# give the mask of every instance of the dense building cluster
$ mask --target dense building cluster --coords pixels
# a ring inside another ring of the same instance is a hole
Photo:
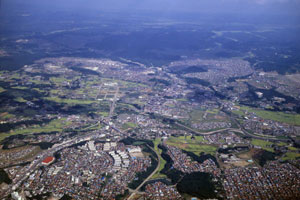
[[[19,149],[15,149],[7,151],[8,150],[1,150],[0,153],[0,167],[6,167],[15,162],[19,160],[25,161],[24,157],[27,156],[30,158],[30,154],[34,154],[36,150],[37,151],[38,151],[38,147],[34,146],[29,146]]]
[[[220,133],[209,135],[205,135],[204,138],[207,142],[207,143],[212,144],[225,144],[229,145],[246,144],[250,142],[244,139],[243,139],[239,136],[234,133],[230,132],[226,133]]]
[[[293,126],[287,124],[281,123],[275,121],[269,120],[265,120],[252,114],[250,114],[244,122],[244,125],[245,129],[253,131],[260,134],[276,136],[288,135],[292,135],[296,132],[297,132]]]
[[[122,144],[112,143],[99,143],[95,144],[91,141],[85,145],[71,148],[66,148],[60,151],[58,160],[48,167],[45,167],[34,172],[29,178],[24,185],[24,189],[30,192],[33,196],[50,192],[57,197],[62,197],[65,193],[75,199],[100,199],[98,198],[109,199],[113,198],[119,194],[123,194],[127,188],[127,184],[131,182],[135,177],[136,173],[144,171],[151,165],[151,161],[149,158],[139,157],[131,157],[129,153],[133,149]],[[104,151],[105,147],[108,151]]]
[[[300,199],[300,192],[299,188],[300,182],[300,170],[288,163],[284,164],[280,164],[277,162],[270,162],[263,168],[259,168],[255,167],[251,168],[240,168],[226,169],[224,175],[225,173],[225,178],[223,184],[228,199],[245,199],[249,200],[262,199],[266,200],[269,199]]]
[[[192,127],[196,129],[203,130],[211,130],[216,129],[229,128],[231,127],[231,123],[225,122],[206,122],[202,123],[196,123],[192,124]]]
[[[147,193],[143,196],[148,200],[181,200],[183,199],[179,192],[175,188],[171,186],[167,186],[167,185],[163,183],[158,181],[159,182],[154,182],[156,183],[146,185],[145,193]]]
[[[215,83],[219,83],[223,84],[230,77],[244,76],[249,74],[253,72],[253,71],[250,66],[249,63],[241,60],[226,60],[220,61],[212,60],[208,60],[194,59],[196,60],[180,61],[174,62],[170,64],[170,67],[178,67],[186,65],[194,66],[193,65],[203,66],[203,68],[207,70],[203,72],[189,73],[184,76],[188,77],[198,78],[200,79]]]
[[[214,161],[210,159],[206,159],[203,163],[200,163],[196,161],[193,161],[188,155],[184,153],[178,148],[173,146],[167,145],[166,145],[168,149],[167,153],[171,158],[173,161],[173,167],[176,169],[185,173],[200,172],[204,172],[211,173],[216,176],[219,177],[221,173],[221,171],[217,166]]]

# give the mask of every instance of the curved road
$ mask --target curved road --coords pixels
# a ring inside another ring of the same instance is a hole
[[[126,199],[128,200],[132,199],[141,187],[155,174],[158,170],[160,166],[160,160],[159,156],[155,150],[151,147],[148,144],[147,146],[153,151],[154,151],[158,159],[158,163],[156,169],[142,182],[134,191],[133,189],[133,193]]]

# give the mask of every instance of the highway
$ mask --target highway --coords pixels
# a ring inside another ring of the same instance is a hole
[[[277,138],[273,136],[261,136],[257,134],[252,134],[245,130],[246,129],[240,128],[241,129],[233,128],[226,128],[213,131],[207,132],[199,132],[179,123],[175,122],[176,124],[177,125],[182,127],[190,131],[195,134],[203,136],[211,135],[219,133],[225,131],[231,131],[240,133],[246,136],[252,137],[252,138],[265,140],[276,141],[287,141],[288,139],[281,138]]]
[[[112,117],[115,107],[116,102],[118,97],[119,89],[119,87],[117,87],[117,89],[115,93],[113,101],[110,108],[109,119]]]
[[[236,129],[241,133],[248,136],[253,138],[258,139],[273,141],[286,141],[290,139],[278,138],[274,136],[265,135],[253,134],[250,133],[242,127],[238,121],[233,117],[231,113],[226,111],[223,108],[222,110],[231,120],[232,121],[238,125],[239,129]]]

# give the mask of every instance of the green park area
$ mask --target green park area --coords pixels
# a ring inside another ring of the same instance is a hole
[[[3,120],[10,119],[15,117],[16,116],[8,112],[2,112],[4,113],[0,113],[0,119]]]
[[[12,89],[25,90],[29,89],[27,88],[29,87],[17,86],[16,87],[12,87]]]
[[[124,123],[122,126],[122,129],[125,130],[135,128],[137,127],[137,124],[130,122],[126,122],[128,123]]]
[[[189,112],[190,118],[190,120],[194,122],[199,122],[204,120],[203,115],[204,117],[205,111],[201,110],[196,110],[192,111],[190,114]]]
[[[189,113],[189,119],[182,120],[183,124],[184,124],[191,129],[197,132],[205,132],[212,131],[220,129],[220,128],[213,129],[209,130],[198,130],[195,128],[191,128],[192,126],[192,124],[196,123],[196,124],[208,122],[208,123],[215,122],[230,122],[230,118],[225,115],[220,109],[207,109],[203,110],[201,109],[197,109],[190,112]]]
[[[56,84],[61,84],[61,83],[69,81],[69,80],[65,78],[60,76],[61,77],[52,77],[51,76],[50,81]]]
[[[87,104],[98,103],[95,101],[89,100],[73,99],[64,99],[56,97],[45,97],[46,100],[53,101],[57,103],[62,103],[74,105],[75,104]]]
[[[167,143],[169,142],[172,143],[180,143],[195,144],[204,143],[206,141],[203,136],[194,136],[192,140],[192,136],[180,136],[178,137],[169,137]]]
[[[274,152],[273,148],[269,147],[274,143],[264,140],[256,139],[252,139],[251,143],[252,145],[260,147],[265,150],[270,152]]]
[[[287,154],[286,152],[282,158],[282,160],[286,161],[287,160],[294,160],[300,158],[300,153],[296,152],[287,152]]]
[[[23,134],[27,134],[42,133],[42,132],[46,133],[55,132],[59,132],[63,131],[63,129],[72,124],[71,123],[71,122],[66,121],[66,119],[62,118],[64,119],[57,119],[53,120],[49,123],[48,124],[43,126],[37,125],[32,126],[27,128],[19,128],[6,133],[1,133],[0,136],[0,141],[1,141],[7,137],[14,135]]]
[[[192,139],[191,136],[181,136],[179,137],[170,137],[166,142],[166,144],[177,147],[186,151],[192,152],[198,155],[203,152],[207,154],[215,155],[216,151],[217,151],[217,147],[213,145],[201,144],[206,141],[204,140],[203,136],[195,136],[195,139]]]
[[[14,99],[16,101],[22,103],[26,103],[28,101],[26,100],[25,99],[21,97],[18,97]]]
[[[260,109],[253,108],[245,106],[240,106],[240,109],[232,112],[241,115],[245,115],[245,111],[249,112],[254,113],[259,117],[263,118],[264,119],[272,120],[280,122],[285,123],[292,125],[296,125],[299,126],[300,124],[300,114],[293,114],[281,112],[269,111],[264,110]]]
[[[167,175],[162,174],[161,172],[163,169],[166,163],[166,162],[161,156],[162,150],[159,148],[158,147],[159,144],[161,144],[161,138],[155,138],[157,139],[153,140],[154,145],[154,149],[157,154],[158,154],[160,162],[159,168],[157,172],[152,176],[152,179],[163,178],[167,177],[165,176]]]
[[[107,112],[95,112],[98,114],[104,117],[108,117],[109,115],[109,113]]]
[[[6,91],[4,88],[0,87],[0,93],[1,93]]]

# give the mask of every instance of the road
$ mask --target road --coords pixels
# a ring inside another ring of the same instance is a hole
[[[117,87],[117,89],[115,93],[113,101],[110,108],[109,118],[110,120],[112,116],[115,108],[115,104],[118,96],[119,91],[119,87]]]
[[[132,199],[135,195],[136,193],[140,193],[138,192],[141,187],[148,181],[149,181],[149,180],[158,170],[160,166],[160,161],[159,156],[155,150],[151,147],[148,144],[147,146],[153,151],[154,151],[158,159],[158,164],[155,170],[141,183],[136,189],[132,191],[132,194],[126,199],[128,200]]]
[[[176,125],[177,125],[189,130],[190,131],[199,135],[204,135],[202,136],[209,135],[210,135],[218,133],[224,131],[231,130],[238,131],[242,131],[239,129],[226,128],[222,129],[208,132],[199,132],[195,130],[191,129],[191,128],[176,122],[175,121]]]
[[[98,90],[98,92],[96,96],[95,95],[95,100],[97,100],[99,95],[100,95],[101,91],[103,85],[101,84]]]
[[[262,136],[255,134],[255,135],[250,133],[244,129],[242,128],[239,129],[235,128],[226,128],[218,130],[208,132],[202,133],[204,132],[199,132],[195,130],[191,129],[191,128],[184,125],[180,124],[176,122],[176,125],[180,126],[198,135],[202,135],[202,136],[215,134],[218,133],[225,131],[230,131],[237,132],[250,137],[257,139],[265,140],[276,141],[286,141],[289,139],[282,139],[270,136]]]
[[[273,141],[286,141],[290,139],[288,139],[278,138],[274,136],[261,136],[258,134],[252,134],[250,133],[242,127],[238,121],[231,115],[233,114],[223,109],[222,110],[231,120],[231,121],[235,122],[238,126],[239,128],[238,130],[242,133],[248,136],[253,138],[258,139]]]

